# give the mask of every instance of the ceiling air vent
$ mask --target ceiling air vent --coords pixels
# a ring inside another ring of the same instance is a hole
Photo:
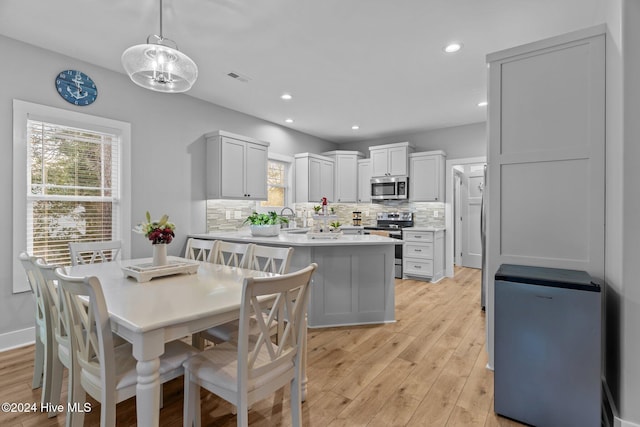
[[[232,78],[245,83],[249,81],[250,79],[249,77],[235,72],[230,72],[226,75]]]

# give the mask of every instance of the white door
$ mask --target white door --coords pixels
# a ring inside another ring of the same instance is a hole
[[[484,164],[477,167],[473,164],[470,168],[468,165],[465,169],[470,171],[466,173],[461,188],[462,232],[462,266],[476,268],[482,268],[481,218],[481,211],[482,195],[484,187]]]

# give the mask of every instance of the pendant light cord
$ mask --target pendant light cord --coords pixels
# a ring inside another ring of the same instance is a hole
[[[162,17],[163,11],[163,0],[160,0],[160,14],[159,12],[160,18],[160,34],[159,34],[161,41],[163,38],[163,15]]]

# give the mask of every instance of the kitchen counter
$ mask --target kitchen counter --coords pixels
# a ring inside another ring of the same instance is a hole
[[[252,237],[248,229],[232,232],[214,232],[188,236],[195,238],[259,244],[269,246],[289,246],[294,248],[290,270],[294,271],[315,262],[319,265],[312,279],[308,317],[308,327],[323,327],[395,322],[394,270],[395,244],[403,244],[400,240],[374,235],[343,235],[336,239],[312,239],[303,234],[281,232],[279,236],[269,237]]]
[[[445,231],[445,227],[441,227],[421,226],[417,226],[413,227],[406,227],[402,229],[405,231],[432,231],[434,232]]]
[[[337,239],[323,238],[311,238],[306,234],[300,234],[295,232],[281,232],[278,236],[268,237],[258,237],[252,236],[248,230],[242,230],[231,232],[212,232],[205,234],[200,234],[190,235],[189,237],[201,239],[213,239],[240,242],[263,244],[278,246],[291,246],[295,247],[302,246],[358,246],[381,245],[397,244],[402,243],[395,239],[374,235],[358,235],[344,234]]]

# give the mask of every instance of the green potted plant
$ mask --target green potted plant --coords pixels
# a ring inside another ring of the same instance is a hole
[[[244,224],[249,223],[252,236],[260,236],[264,237],[271,236],[275,236],[279,235],[281,224],[288,224],[288,218],[278,215],[275,211],[271,211],[266,214],[262,213],[258,213],[254,211],[252,214],[245,219]]]
[[[332,231],[335,232],[339,232],[342,224],[338,221],[333,221],[335,222],[331,222],[330,225],[332,227]]]

